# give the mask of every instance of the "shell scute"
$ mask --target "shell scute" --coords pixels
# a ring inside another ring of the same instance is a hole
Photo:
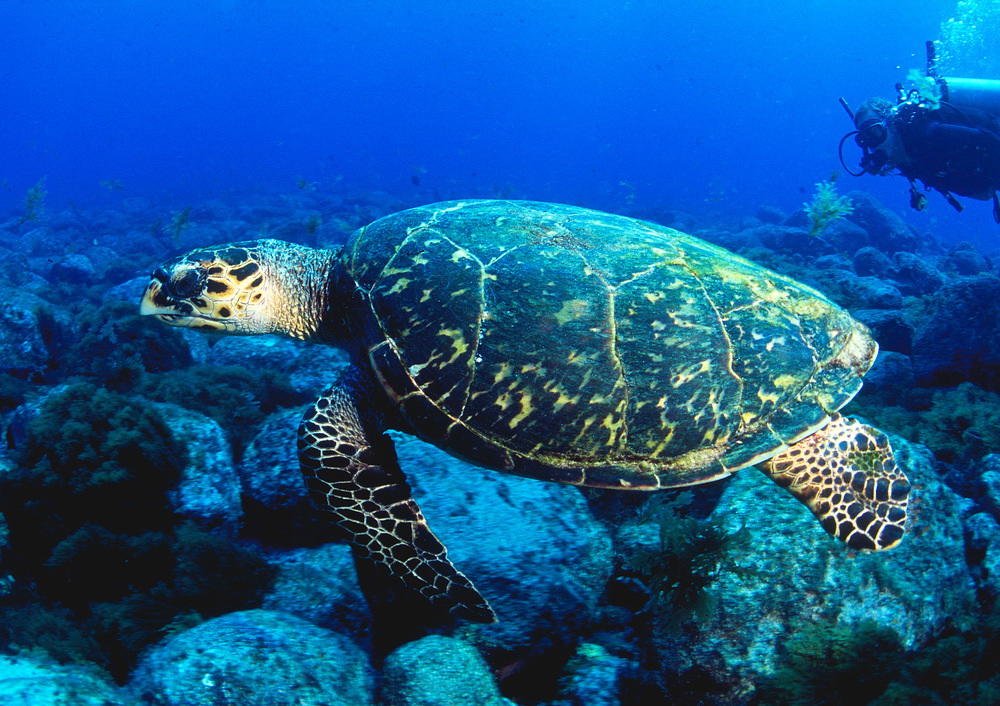
[[[670,228],[568,206],[491,201],[439,204],[395,214],[361,229],[346,246],[343,263],[371,304],[373,336],[367,343],[375,372],[418,434],[459,454],[516,473],[585,484],[655,487],[700,482],[761,461],[818,428],[856,393],[876,349],[866,330],[815,290]]]

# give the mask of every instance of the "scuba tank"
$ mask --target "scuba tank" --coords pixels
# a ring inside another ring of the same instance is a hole
[[[996,115],[1000,113],[1000,80],[944,77],[933,76],[941,90],[941,100],[962,109],[970,109],[982,111]]]
[[[961,78],[955,77],[940,77],[937,72],[936,52],[934,42],[927,40],[926,45],[927,68],[926,75],[934,79],[941,91],[941,101],[952,105],[960,109],[968,109],[981,111],[995,115],[1000,114],[1000,80],[994,79]]]

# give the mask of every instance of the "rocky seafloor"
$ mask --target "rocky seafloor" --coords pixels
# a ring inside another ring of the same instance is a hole
[[[347,195],[306,190],[290,195],[212,201],[164,211],[146,199],[129,198],[109,209],[11,213],[0,229],[0,704],[322,705],[547,704],[553,706],[631,704],[996,703],[1000,698],[996,601],[1000,582],[1000,259],[967,243],[952,246],[912,228],[864,193],[850,193],[854,213],[811,238],[806,217],[765,208],[737,223],[705,223],[686,213],[657,210],[628,213],[694,233],[818,287],[873,329],[882,350],[861,394],[847,409],[887,431],[914,486],[912,520],[902,545],[880,555],[851,552],[829,538],[806,509],[753,469],[720,483],[649,496],[585,490],[508,476],[470,466],[410,437],[394,435],[398,455],[430,524],[499,614],[495,626],[451,622],[370,577],[308,503],[295,458],[295,432],[301,412],[347,361],[335,349],[266,337],[209,339],[139,318],[136,304],[151,269],[173,254],[198,246],[264,236],[335,248],[357,226],[415,203],[378,193]]]

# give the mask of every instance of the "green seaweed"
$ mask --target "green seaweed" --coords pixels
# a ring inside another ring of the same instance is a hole
[[[771,679],[757,692],[763,703],[791,706],[837,706],[845,704],[872,704],[883,694],[889,684],[899,678],[903,664],[904,651],[896,632],[868,619],[857,625],[832,624],[822,619],[808,624],[785,643],[781,664]]]
[[[23,204],[23,212],[21,216],[18,220],[18,224],[23,224],[29,222],[34,222],[40,220],[44,214],[45,209],[44,204],[48,193],[46,187],[46,177],[42,176],[27,192]]]
[[[143,395],[153,400],[180,405],[210,417],[220,424],[238,456],[265,417],[281,407],[295,406],[306,402],[309,398],[295,390],[286,374],[265,369],[255,371],[239,366],[197,366],[146,377],[140,389]]]
[[[161,637],[168,626],[192,623],[192,616],[211,616],[255,605],[274,572],[255,552],[197,526],[172,512],[168,495],[176,488],[187,454],[151,404],[145,398],[105,389],[90,381],[76,382],[46,398],[27,427],[24,443],[14,452],[15,467],[0,477],[0,511],[9,523],[9,545],[4,561],[18,578],[14,593],[4,601],[3,615],[20,614],[20,619],[5,622],[2,635],[8,648],[42,648],[61,661],[88,661],[107,666],[116,677],[124,678],[139,651]],[[96,646],[80,636],[93,636]]]
[[[834,222],[852,213],[854,209],[849,199],[838,194],[833,181],[824,181],[816,183],[816,191],[811,202],[804,203],[805,212],[810,220],[809,236],[816,237],[820,235]]]
[[[758,687],[754,703],[785,706],[868,704],[880,706],[907,706],[918,704],[941,706],[991,704],[1000,702],[1000,665],[995,656],[1000,650],[1000,610],[995,606],[963,631],[948,629],[916,650],[904,650],[898,635],[892,629],[870,620],[852,626],[821,621],[809,624],[786,642],[781,664],[774,674]]]
[[[694,497],[689,490],[672,497],[662,494],[651,497],[639,518],[639,522],[655,522],[659,527],[659,543],[655,549],[638,549],[633,556],[626,558],[627,564],[644,578],[652,596],[647,607],[664,627],[675,628],[690,619],[708,617],[714,610],[716,601],[707,589],[722,572],[731,572],[742,577],[752,575],[752,569],[738,565],[732,557],[735,551],[750,541],[750,532],[745,527],[730,533],[717,522],[686,516],[684,512]]]

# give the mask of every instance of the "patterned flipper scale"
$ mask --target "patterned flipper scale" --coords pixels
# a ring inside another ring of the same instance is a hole
[[[884,434],[855,420],[835,415],[827,426],[776,455],[759,467],[772,479],[809,507],[828,533],[855,549],[880,550],[892,548],[900,542],[905,531],[910,483],[895,462],[889,441]]]
[[[351,542],[361,554],[384,566],[407,586],[456,617],[479,622],[496,622],[495,613],[470,581],[448,559],[446,549],[429,528],[398,464],[392,440],[379,429],[367,429],[359,410],[359,393],[346,379],[324,392],[304,418],[300,427],[298,444],[301,467],[312,499],[317,506],[332,513],[338,526],[345,530]]]

